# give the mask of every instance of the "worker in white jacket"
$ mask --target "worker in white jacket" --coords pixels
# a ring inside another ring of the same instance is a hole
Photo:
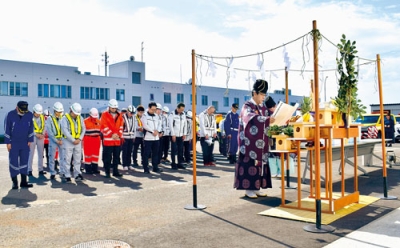
[[[216,120],[214,115],[215,107],[211,105],[204,111],[199,114],[200,134],[200,141],[203,153],[203,160],[204,166],[215,166],[214,156],[213,158],[214,141],[217,136]]]
[[[174,111],[171,112],[168,118],[171,129],[171,168],[175,170],[179,168],[183,169],[187,168],[182,164],[184,163],[183,152],[183,140],[185,139],[187,132],[187,123],[185,113],[184,111],[185,107],[185,103],[179,103]],[[177,164],[176,162],[176,155],[178,158]]]
[[[142,115],[141,120],[143,127],[145,131],[144,140],[144,152],[142,153],[143,159],[143,164],[144,173],[148,174],[150,173],[148,165],[148,159],[151,153],[153,172],[158,172],[158,173],[162,172],[162,168],[161,170],[158,166],[159,159],[158,161],[159,138],[159,134],[162,130],[161,122],[159,117],[156,113],[157,104],[154,102],[150,102],[148,105],[148,110]]]
[[[191,164],[191,160],[192,142],[193,137],[192,118],[192,111],[187,111],[186,114],[187,129],[186,136],[183,142],[184,152],[184,157],[185,161],[187,164]]]

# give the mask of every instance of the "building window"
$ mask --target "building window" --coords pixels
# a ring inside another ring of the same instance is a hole
[[[207,106],[208,104],[208,96],[206,95],[202,95],[202,104],[203,106]]]
[[[132,105],[136,106],[137,107],[139,105],[141,105],[141,97],[139,96],[132,96]]]
[[[178,93],[177,96],[177,103],[184,103],[184,94],[180,93]]]
[[[164,93],[164,103],[167,104],[171,104],[171,93]]]
[[[50,85],[50,97],[56,98],[60,98],[60,85]]]
[[[132,84],[141,84],[141,74],[137,72],[132,72]]]
[[[90,99],[90,87],[81,87],[81,97],[79,98],[84,99]]]
[[[65,85],[61,85],[61,98],[71,98],[71,86]]]
[[[16,82],[15,85],[15,95],[17,96],[21,95],[21,87],[20,83]]]
[[[152,93],[150,93],[150,101],[154,101],[154,94]]]
[[[215,111],[218,111],[219,109],[218,105],[218,101],[212,101],[212,106],[216,107],[215,108]]]
[[[223,106],[225,107],[229,107],[229,97],[224,97],[223,100]]]
[[[21,96],[28,96],[28,84],[26,83],[21,83]]]
[[[247,101],[251,99],[251,96],[247,95],[245,96],[244,97],[244,101]]]
[[[9,96],[28,96],[28,83],[16,82],[1,81],[0,84],[0,95]]]
[[[10,82],[9,85],[9,94],[10,96],[14,96],[14,90],[15,92],[14,87],[14,82]]]
[[[81,87],[81,99],[96,100],[109,100],[109,90],[108,88],[104,88],[86,87]]]
[[[192,105],[192,94],[190,94],[190,105]],[[197,105],[197,96],[195,100],[195,105]]]
[[[234,103],[238,104],[239,106],[239,98],[234,98]],[[245,98],[246,100],[246,97]],[[249,97],[249,99],[250,99],[250,98]]]
[[[116,89],[116,100],[119,101],[125,101],[125,90],[123,89]]]
[[[6,81],[2,81],[0,84],[0,95],[4,95],[7,96],[8,94],[8,82]]]

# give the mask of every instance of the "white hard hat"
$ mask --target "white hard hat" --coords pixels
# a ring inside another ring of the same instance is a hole
[[[190,111],[187,111],[186,116],[190,118],[192,118],[192,111],[188,110]]]
[[[164,112],[169,113],[169,108],[166,106],[164,106],[163,109]]]
[[[33,106],[33,111],[38,114],[42,114],[43,113],[43,109],[42,105],[38,104],[37,104]]]
[[[162,109],[162,105],[159,103],[155,104],[157,105],[157,109],[161,109],[160,110]]]
[[[91,108],[89,112],[89,115],[94,118],[98,118],[99,117],[99,113],[97,108]]]
[[[63,106],[61,102],[56,102],[55,104],[54,102],[53,109],[57,112],[63,112],[64,110]]]
[[[49,110],[48,109],[44,109],[43,113],[44,111],[44,115],[48,116],[49,114]]]
[[[132,113],[136,112],[136,110],[135,106],[131,105],[129,105],[127,109],[127,111]]]
[[[109,107],[112,108],[118,108],[118,104],[117,100],[113,99],[111,99],[108,104]]]
[[[82,111],[82,108],[80,104],[78,103],[73,103],[70,108],[73,113],[77,115],[80,115]]]

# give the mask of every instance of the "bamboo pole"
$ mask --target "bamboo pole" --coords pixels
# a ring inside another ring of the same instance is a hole
[[[316,210],[317,208],[316,215],[316,227],[320,229],[321,223],[321,192],[320,169],[320,129],[319,122],[320,124],[319,113],[319,82],[318,59],[318,41],[316,33],[317,29],[316,23],[314,20],[313,24],[313,28],[314,32],[313,36],[314,68],[314,96],[315,116],[314,121],[315,119],[315,139],[314,143],[315,149],[315,165],[316,163],[315,169],[316,173],[315,177],[316,183]]]
[[[320,166],[320,129],[319,122],[320,124],[319,115],[319,88],[318,65],[318,35],[317,24],[315,20],[313,22],[313,43],[314,65],[314,91],[315,129],[315,137],[314,141],[315,155],[315,176],[316,196],[315,200],[316,212],[316,225],[309,225],[304,227],[304,230],[311,232],[320,233],[333,232],[335,229],[329,226],[322,226],[321,223],[321,195]]]
[[[196,137],[196,130],[197,126],[196,115],[196,102],[197,98],[196,91],[196,83],[195,60],[195,56],[196,54],[194,48],[192,51],[192,131],[193,129],[192,145],[193,159],[192,157],[193,163],[193,205],[189,205],[185,206],[185,209],[191,210],[195,210],[197,209],[201,210],[206,208],[206,206],[197,204],[197,180],[196,169],[197,161],[196,156],[197,158],[196,151],[196,146],[197,142]]]
[[[382,148],[382,153],[383,173],[383,184],[384,190],[383,188],[384,193],[383,197],[380,198],[382,199],[386,199],[390,200],[397,199],[397,197],[392,196],[388,196],[387,191],[388,186],[387,185],[387,179],[386,160],[387,162],[386,154],[385,137],[384,120],[383,103],[382,81],[381,73],[380,60],[380,56],[381,55],[377,54],[377,68],[378,76],[379,94],[380,108],[381,128]]]

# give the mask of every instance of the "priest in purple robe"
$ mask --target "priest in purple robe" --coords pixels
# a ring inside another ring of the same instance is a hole
[[[244,103],[240,113],[239,136],[238,140],[239,146],[239,158],[235,166],[235,172],[234,187],[238,190],[245,190],[245,196],[251,198],[264,197],[268,195],[264,192],[260,191],[261,188],[272,188],[271,175],[268,163],[268,139],[267,132],[269,125],[273,123],[275,119],[269,116],[267,107],[264,104],[268,87],[267,81],[259,79],[253,84],[252,98]]]

